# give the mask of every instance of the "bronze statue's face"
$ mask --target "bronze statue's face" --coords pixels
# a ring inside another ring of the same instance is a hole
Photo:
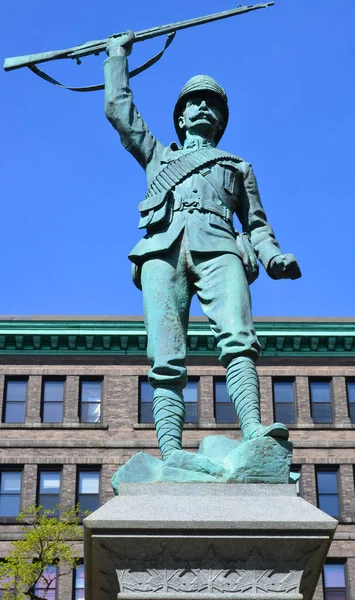
[[[218,100],[211,96],[197,95],[189,98],[187,102],[183,113],[179,118],[179,125],[181,129],[186,129],[189,133],[202,136],[213,141],[216,135],[216,133],[224,127],[223,113],[219,105]]]

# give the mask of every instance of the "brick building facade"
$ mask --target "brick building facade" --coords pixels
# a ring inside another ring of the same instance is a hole
[[[147,385],[146,336],[142,319],[136,318],[35,318],[0,319],[0,397],[1,409],[0,470],[0,558],[6,556],[12,541],[20,535],[14,514],[18,508],[38,502],[49,505],[58,499],[63,508],[72,507],[78,500],[89,508],[104,503],[112,497],[110,478],[114,471],[140,449],[159,456],[154,427],[150,422],[149,389]],[[290,438],[294,445],[293,462],[295,469],[300,470],[300,494],[307,500],[339,518],[339,525],[330,550],[323,580],[319,582],[314,600],[355,598],[355,319],[285,319],[256,319],[256,327],[263,350],[258,365],[261,388],[261,415],[265,425],[276,419],[289,421]],[[205,319],[191,319],[188,338],[188,364],[191,384],[188,393],[188,417],[183,440],[185,449],[195,451],[203,437],[210,434],[225,434],[240,439],[240,430],[229,409],[221,385],[226,372],[218,364],[214,339]],[[57,594],[58,600],[82,597],[80,573],[59,579]],[[77,542],[77,552],[82,557],[82,545]]]

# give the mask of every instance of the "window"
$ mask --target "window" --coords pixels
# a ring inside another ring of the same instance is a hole
[[[324,567],[323,573],[324,595],[324,600],[347,600],[346,584],[345,567],[345,563],[333,563],[327,561]]]
[[[140,383],[139,408],[139,423],[154,423],[153,411],[152,408],[153,396],[154,390],[147,380],[141,380]]]
[[[0,517],[17,517],[20,510],[21,480],[22,478],[22,471],[0,470]]]
[[[154,420],[152,406],[154,390],[147,380],[140,380],[139,409],[139,423],[154,423]],[[187,384],[183,391],[185,406],[185,423],[198,423],[198,380],[190,380]]]
[[[338,488],[338,474],[337,470],[317,470],[316,474],[317,476],[317,485],[318,507],[326,513],[335,518],[339,517],[340,514]]]
[[[198,423],[198,381],[190,380],[187,384],[183,391],[184,396],[185,408],[185,423]]]
[[[6,381],[4,411],[4,423],[20,423],[24,422],[25,418],[26,397],[27,391],[27,380],[15,380],[11,379]]]
[[[80,505],[80,512],[83,513],[86,511],[94,512],[99,506],[99,494],[100,474],[99,470],[78,469],[77,492],[77,501]]]
[[[332,423],[331,393],[330,386],[330,381],[314,381],[310,380],[310,391],[312,412],[312,416],[314,423]]]
[[[348,402],[349,416],[351,423],[355,423],[355,381],[347,381],[347,394]]]
[[[101,419],[101,394],[102,380],[81,380],[80,395],[80,421],[84,423],[99,423]]]
[[[294,380],[280,380],[278,381],[273,381],[273,389],[274,413],[275,421],[290,424],[295,422],[295,413],[294,390]]]
[[[43,393],[42,416],[42,422],[47,423],[61,423],[63,420],[63,409],[64,387],[64,380],[45,380],[43,384]]]
[[[234,406],[229,397],[227,391],[225,378],[223,379],[214,379],[214,410],[216,423],[236,423],[236,414]]]
[[[42,577],[40,578],[38,582],[35,586],[35,591],[36,595],[47,600],[55,600],[56,596],[56,587],[57,571],[55,566],[47,566],[43,571]]]
[[[74,600],[84,600],[84,565],[80,565],[75,569],[74,574]]]
[[[61,472],[53,470],[41,470],[39,473],[39,484],[38,505],[42,506],[45,509],[53,509],[60,501],[60,490]],[[59,516],[58,508],[53,516]]]

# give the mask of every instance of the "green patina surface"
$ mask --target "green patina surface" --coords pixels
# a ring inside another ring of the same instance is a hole
[[[102,355],[146,355],[147,337],[143,321],[139,319],[134,320],[114,319],[110,320],[90,319],[54,319],[0,319],[0,355],[85,355],[89,356]],[[355,317],[353,321],[278,321],[256,321],[255,326],[262,348],[261,356],[325,356],[334,357],[342,355],[349,357],[355,356]],[[189,356],[218,356],[214,338],[207,321],[193,322],[189,326],[187,343]]]

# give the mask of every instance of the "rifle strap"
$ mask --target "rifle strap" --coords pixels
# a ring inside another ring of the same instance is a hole
[[[72,87],[66,86],[62,84],[40,69],[34,65],[28,67],[31,71],[46,81],[54,85],[71,91],[78,92],[87,92],[103,90],[105,86],[104,84],[99,84],[90,86],[78,87]],[[137,68],[129,72],[129,77],[132,78],[139,74],[143,72],[158,62],[172,42],[175,36],[176,32],[173,32],[168,35],[163,49],[153,57]]]

